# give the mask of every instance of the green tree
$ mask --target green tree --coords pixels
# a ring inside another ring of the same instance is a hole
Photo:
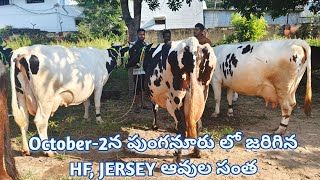
[[[122,15],[127,27],[128,27],[129,39],[131,42],[136,36],[136,29],[140,28],[141,16],[141,12],[142,2],[145,1],[149,6],[150,10],[155,10],[160,7],[160,5],[159,0],[133,0],[134,7],[133,8],[134,14],[133,18],[130,14],[129,9],[129,0],[120,0],[122,9]],[[190,7],[191,5],[192,0],[168,0],[167,4],[169,8],[173,11],[177,11],[182,7],[183,3],[187,3]],[[204,1],[202,0],[197,0],[200,1]]]
[[[250,18],[250,14],[253,14],[259,17],[263,15],[263,13],[268,12],[269,12],[272,18],[276,18],[280,16],[284,16],[294,10],[298,7],[302,7],[309,3],[308,0],[240,0],[223,0],[223,7],[226,9],[234,8],[245,17]],[[318,13],[320,9],[320,0],[311,0],[310,2],[312,3],[310,9],[313,13]]]
[[[104,37],[108,39],[119,40],[125,36],[125,23],[121,20],[122,14],[119,1],[115,0],[77,0],[80,6],[84,7],[84,18],[79,25],[79,29],[80,37],[88,40],[96,38],[100,38]]]
[[[256,41],[260,40],[263,36],[267,34],[267,29],[266,31],[267,24],[266,20],[262,17],[258,18],[258,17],[251,14],[249,20],[245,17],[241,17],[241,15],[237,13],[236,14],[232,14],[231,19],[231,23],[233,27],[234,25],[235,31],[232,35],[231,35],[226,38],[226,43],[242,42],[247,41]]]

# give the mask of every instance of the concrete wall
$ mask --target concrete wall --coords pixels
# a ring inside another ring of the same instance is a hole
[[[217,28],[208,28],[208,32],[207,35],[210,40],[214,43],[224,39],[227,36],[233,33],[234,30],[233,27],[219,27]],[[172,35],[172,41],[184,39],[188,37],[193,36],[193,29],[173,29],[172,31],[171,29]],[[151,43],[158,44],[163,42],[161,31],[157,31],[151,30],[153,31],[147,31],[146,34],[146,41],[147,43]],[[280,25],[270,25],[267,30],[268,34],[262,39],[266,40],[273,37],[275,35],[280,35],[282,32],[282,28],[284,28]]]
[[[51,32],[55,32],[66,31],[77,31],[77,28],[75,24],[75,17],[81,16],[82,9],[75,5],[73,5],[77,3],[72,0],[45,0],[44,3],[40,3],[26,4],[26,0],[12,0],[10,5],[0,6],[0,28],[10,25],[16,28],[33,28]],[[53,6],[58,3],[60,3],[59,6]],[[31,25],[35,23],[35,26]],[[60,27],[60,22],[62,23]]]

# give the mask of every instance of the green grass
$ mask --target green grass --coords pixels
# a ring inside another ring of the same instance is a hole
[[[21,178],[23,179],[21,180],[38,180],[38,178],[33,177],[36,175],[32,173],[34,172],[30,171],[25,172],[27,173],[22,174]]]
[[[67,158],[67,154],[66,156],[65,152],[61,153],[59,153],[54,157],[57,159],[61,161],[63,161]]]
[[[27,135],[27,141],[29,141],[29,139],[37,134],[37,133],[32,131],[28,131],[26,137]],[[22,139],[21,135],[16,138],[17,145],[22,145]]]
[[[236,132],[233,128],[229,127],[222,127],[222,128],[211,130],[209,130],[205,128],[203,129],[203,133],[208,134],[210,135],[212,139],[216,142],[219,142],[220,139],[225,137],[230,134],[234,134]]]

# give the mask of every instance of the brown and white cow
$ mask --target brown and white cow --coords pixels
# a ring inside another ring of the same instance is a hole
[[[181,134],[182,140],[186,137],[191,138],[197,138],[199,134],[199,130],[201,126],[201,117],[203,113],[208,94],[210,81],[216,64],[216,59],[212,47],[208,44],[200,45],[197,39],[192,37],[178,43],[173,42],[168,54],[163,54],[162,43],[155,50],[150,50],[150,45],[145,49],[144,68],[146,72],[146,81],[148,88],[148,94],[154,105],[154,115],[156,120],[157,105],[166,109],[173,117],[177,123],[178,129],[177,134]],[[176,151],[176,161],[181,161],[181,150]],[[199,150],[195,148],[195,155],[199,157]],[[138,50],[137,52],[142,52]]]
[[[49,117],[54,115],[59,106],[66,106],[77,105],[83,103],[85,107],[84,118],[88,119],[88,111],[90,103],[89,97],[94,93],[94,98],[96,113],[96,122],[103,122],[100,113],[100,101],[103,88],[113,70],[121,64],[120,54],[125,52],[120,51],[121,47],[117,46],[113,48],[104,50],[89,47],[87,48],[67,48],[60,46],[35,45],[33,46],[20,48],[14,51],[11,62],[12,107],[15,120],[20,128],[22,136],[22,153],[29,155],[30,151],[27,142],[26,134],[28,129],[29,121],[29,113],[35,117],[34,121],[36,125],[41,140],[48,139],[47,132]],[[53,151],[45,152],[50,156],[54,156]]]
[[[296,104],[296,100],[295,93],[306,69],[307,69],[307,83],[304,110],[306,115],[310,117],[311,109],[311,99],[312,95],[311,84],[311,51],[310,47],[306,41],[298,39],[293,39],[289,40],[276,40],[260,42],[247,42],[242,44],[224,45],[214,47],[214,51],[217,57],[218,63],[215,72],[211,81],[213,87],[216,104],[213,116],[217,116],[220,112],[221,88],[228,87],[227,97],[228,101],[228,115],[233,115],[232,99],[232,95],[234,91],[240,94],[250,96],[259,96],[265,99],[267,106],[270,101],[273,107],[280,103],[282,114],[282,119],[279,127],[275,133],[278,134],[284,134],[287,128],[289,120],[292,110]]]
[[[7,99],[8,87],[6,71],[6,68],[2,62],[2,57],[0,60],[0,179],[14,179],[12,180],[20,179],[19,175],[16,168],[15,163],[12,152],[11,145],[10,131],[9,128],[8,114]]]

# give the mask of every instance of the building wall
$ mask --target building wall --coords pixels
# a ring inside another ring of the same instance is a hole
[[[179,11],[173,11],[169,8],[167,4],[167,0],[159,0],[160,8],[154,11],[150,11],[149,7],[144,0],[142,4],[141,17],[141,27],[147,30],[157,30],[170,29],[189,28],[193,28],[196,23],[203,23],[203,9],[206,3],[196,0],[192,2],[190,7],[183,1],[183,5]],[[155,25],[154,17],[166,17],[166,24]],[[129,7],[132,18],[133,16],[133,1],[131,0],[129,2]]]
[[[204,24],[206,28],[223,27],[227,27],[231,26],[230,22],[231,16],[231,14],[236,12],[237,11],[229,10],[224,10],[206,9],[208,10],[204,10]],[[273,20],[270,15],[265,15],[265,19],[266,19],[268,24],[286,24],[287,20],[287,17],[285,16],[280,17]],[[300,23],[300,13],[296,12],[298,13],[291,13],[288,20],[290,25],[294,25]]]
[[[33,28],[51,32],[70,31],[78,31],[75,23],[75,17],[81,16],[82,9],[75,5],[77,3],[72,0],[44,0],[44,3],[40,3],[26,4],[26,0],[11,0],[10,5],[0,6],[0,28],[10,25],[16,28]],[[58,2],[60,6],[55,6]],[[60,22],[62,23],[60,28]]]

